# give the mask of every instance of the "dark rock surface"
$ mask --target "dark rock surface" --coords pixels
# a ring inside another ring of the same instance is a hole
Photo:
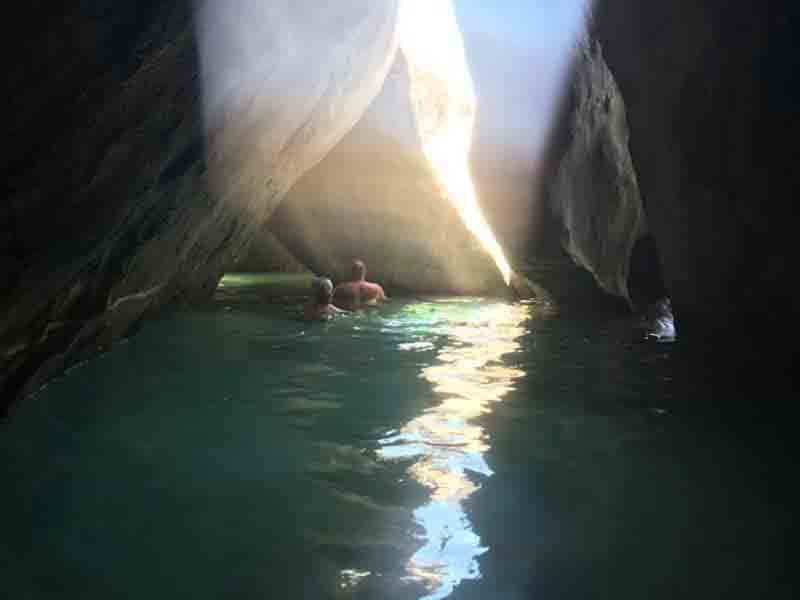
[[[596,3],[592,35],[599,40],[626,102],[631,133],[631,150],[646,204],[647,219],[662,263],[665,281],[673,301],[679,335],[694,342],[712,341],[720,349],[730,340],[746,340],[781,362],[785,361],[769,348],[797,323],[798,301],[793,291],[797,189],[796,147],[800,128],[800,86],[795,76],[800,65],[797,41],[800,8],[796,2],[737,2],[678,0],[654,3],[621,0]]]
[[[689,548],[685,549],[700,568],[696,586],[679,592],[697,597],[750,597],[791,598],[797,595],[797,574],[789,557],[796,542],[795,508],[800,500],[792,473],[798,457],[794,336],[799,311],[795,290],[796,200],[800,181],[796,148],[800,133],[800,96],[798,38],[800,31],[800,4],[790,1],[676,0],[644,3],[637,0],[600,0],[595,6],[593,34],[603,45],[606,58],[625,98],[631,134],[630,147],[644,198],[647,218],[663,268],[664,281],[672,299],[679,339],[670,356],[677,378],[688,392],[674,400],[687,430],[722,439],[739,457],[735,469],[711,471],[709,481],[699,480],[698,490],[729,489],[746,481],[753,508],[745,512],[734,511],[723,501],[701,510],[702,501],[692,506],[694,522],[703,527],[716,521],[736,535],[710,560]]]
[[[183,202],[197,206],[197,214],[183,222],[187,231],[205,216],[209,200],[199,181],[203,170],[202,122],[198,111],[200,93],[189,2],[148,2],[121,7],[107,3],[61,3],[59,11],[45,3],[28,3],[10,32],[15,40],[5,95],[12,109],[4,112],[5,139],[15,140],[13,154],[6,154],[3,164],[6,200],[0,210],[2,271],[5,284],[0,295],[0,389],[6,402],[36,373],[58,372],[68,353],[108,343],[110,328],[123,329],[152,305],[174,293],[163,279],[168,262],[139,255],[139,249],[158,239]],[[135,260],[153,273],[126,284],[127,275],[136,272]]]
[[[595,278],[588,270],[578,265],[565,253],[556,248],[551,255],[537,254],[530,259],[515,263],[515,271],[529,280],[532,285],[532,296],[544,301],[564,317],[596,315],[628,317],[631,313],[630,306],[624,298],[605,292],[599,287]]]
[[[378,91],[394,56],[397,3],[352,0],[321,9],[316,3],[237,2],[235,19],[222,3],[154,0],[123,4],[101,0],[94,2],[26,3],[15,14],[5,69],[10,109],[3,112],[5,139],[14,141],[2,164],[6,200],[0,209],[0,268],[5,283],[0,295],[0,393],[3,405],[69,364],[110,344],[149,311],[177,298],[204,297],[212,292],[223,268],[235,260],[297,177],[319,160],[349,130]],[[300,103],[285,90],[294,89],[303,96]],[[201,16],[193,21],[192,4]]]
[[[659,254],[652,235],[646,234],[635,242],[631,254],[628,272],[628,288],[631,301],[635,310],[640,313],[652,304],[662,298],[668,297],[668,292],[663,279]]]
[[[628,129],[623,99],[605,62],[600,44],[584,36],[577,45],[569,82],[552,135],[545,162],[542,195],[551,215],[548,235],[559,235],[560,246],[576,264],[590,272],[603,291],[631,301],[628,285],[629,268],[633,245],[645,233],[646,225],[634,167],[628,148]]]

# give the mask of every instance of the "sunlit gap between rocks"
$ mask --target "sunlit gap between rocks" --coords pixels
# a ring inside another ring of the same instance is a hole
[[[399,44],[407,59],[410,82],[410,99],[416,119],[422,147],[445,196],[453,204],[464,223],[494,260],[506,284],[510,284],[512,270],[499,244],[481,212],[475,187],[470,170],[469,159],[477,111],[477,103],[473,82],[467,63],[463,38],[450,0],[434,0],[423,2],[407,0],[400,4],[399,25]]]

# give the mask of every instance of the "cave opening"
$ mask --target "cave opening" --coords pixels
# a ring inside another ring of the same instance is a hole
[[[512,262],[522,266],[530,238],[542,236],[541,224],[533,225],[545,201],[535,197],[533,181],[541,175],[541,156],[568,68],[573,46],[582,29],[586,2],[577,0],[558,7],[532,7],[520,2],[508,7],[508,15],[498,19],[477,2],[399,3],[396,58],[380,91],[360,120],[319,163],[292,185],[262,231],[254,236],[255,254],[263,236],[267,248],[276,240],[310,270],[338,281],[347,277],[351,259],[365,257],[375,278],[397,293],[416,292],[531,296],[533,289],[524,273],[518,274],[513,289],[505,289],[511,278]],[[552,27],[539,26],[528,32],[509,15],[526,13],[529,23],[551,22]],[[228,269],[237,269],[236,262],[254,262],[240,254]],[[485,254],[490,256],[501,276],[492,273]],[[512,249],[507,259],[501,246]]]

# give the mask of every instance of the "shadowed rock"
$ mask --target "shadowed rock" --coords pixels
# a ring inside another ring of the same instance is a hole
[[[603,57],[600,44],[584,36],[577,46],[571,80],[564,101],[551,152],[551,164],[545,189],[545,195],[555,223],[561,232],[561,246],[576,264],[590,271],[603,291],[630,301],[628,278],[630,259],[634,243],[644,233],[645,223],[635,170],[628,149],[628,130],[624,102]]]
[[[732,338],[771,341],[785,337],[786,327],[798,321],[797,295],[793,293],[797,188],[796,147],[800,125],[797,115],[800,87],[795,76],[800,60],[796,47],[800,8],[796,2],[783,1],[766,3],[747,0],[736,2],[679,0],[651,3],[600,0],[594,10],[593,36],[602,44],[608,64],[625,98],[631,132],[631,148],[646,206],[647,220],[658,250],[681,337],[723,342]]]

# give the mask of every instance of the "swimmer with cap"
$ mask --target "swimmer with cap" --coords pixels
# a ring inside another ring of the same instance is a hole
[[[312,291],[312,296],[303,309],[303,316],[305,320],[327,320],[335,315],[346,311],[338,308],[332,304],[333,291],[334,287],[330,279],[323,277],[315,277],[312,281],[311,285]]]

